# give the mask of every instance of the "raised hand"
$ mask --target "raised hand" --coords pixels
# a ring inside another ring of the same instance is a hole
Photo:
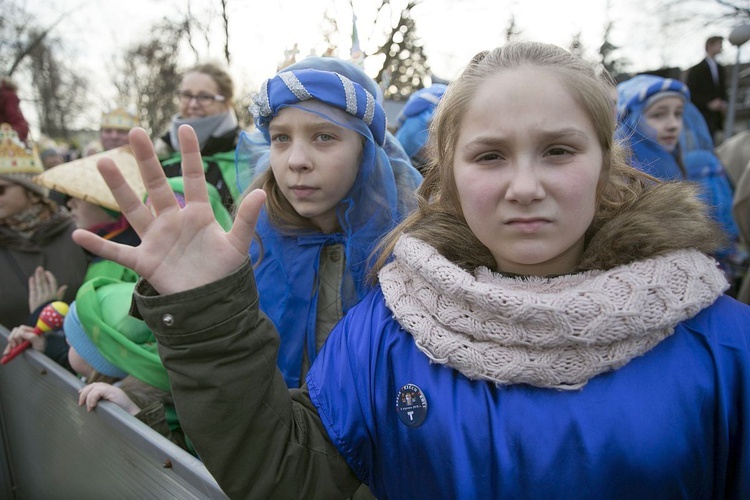
[[[178,131],[181,149],[186,204],[184,208],[180,207],[167,181],[150,139],[144,130],[139,128],[131,130],[129,137],[152,208],[147,207],[129,186],[111,159],[99,160],[98,168],[124,214],[141,239],[141,244],[136,247],[114,243],[85,230],[76,230],[73,235],[74,241],[95,254],[128,267],[147,280],[160,294],[170,294],[195,288],[213,282],[234,272],[245,262],[259,212],[265,200],[265,192],[256,190],[248,194],[240,205],[231,231],[226,233],[216,221],[209,202],[198,140],[191,126],[183,125]]]
[[[44,269],[43,267],[38,266],[35,271],[29,278],[28,282],[29,286],[29,311],[33,312],[42,305],[55,300],[62,300],[68,285],[58,286],[57,280],[53,273]]]

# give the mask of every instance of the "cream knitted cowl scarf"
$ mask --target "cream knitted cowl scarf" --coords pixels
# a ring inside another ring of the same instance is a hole
[[[469,378],[486,380],[501,384],[520,384],[562,389],[578,389],[598,374],[621,367],[634,358],[645,353],[671,334],[678,323],[692,317],[715,301],[728,286],[714,260],[695,250],[685,249],[600,271],[591,271],[551,278],[503,276],[480,266],[472,274],[449,261],[429,244],[404,234],[395,247],[393,261],[381,270],[379,279],[387,305],[403,328],[413,336],[418,347],[433,362],[450,366]]]

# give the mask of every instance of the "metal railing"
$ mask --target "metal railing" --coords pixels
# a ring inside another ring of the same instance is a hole
[[[200,461],[112,403],[101,401],[93,413],[78,405],[78,390],[82,385],[81,381],[41,353],[29,350],[0,369],[0,499],[30,500],[41,499],[87,499],[91,498],[124,499],[223,499],[227,498]],[[8,330],[0,325],[0,353],[7,343]]]

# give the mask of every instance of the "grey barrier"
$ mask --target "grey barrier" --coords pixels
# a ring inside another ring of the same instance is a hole
[[[227,498],[201,462],[114,404],[102,401],[92,413],[78,406],[77,392],[83,383],[56,363],[40,353],[29,350],[0,368],[0,499],[29,500],[100,499],[223,499]],[[7,343],[8,330],[0,325],[0,353]]]

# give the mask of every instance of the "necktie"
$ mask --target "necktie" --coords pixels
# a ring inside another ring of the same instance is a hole
[[[716,61],[714,59],[708,58],[707,61],[711,72],[712,78],[714,85],[718,85],[719,83],[718,73],[718,69]]]

